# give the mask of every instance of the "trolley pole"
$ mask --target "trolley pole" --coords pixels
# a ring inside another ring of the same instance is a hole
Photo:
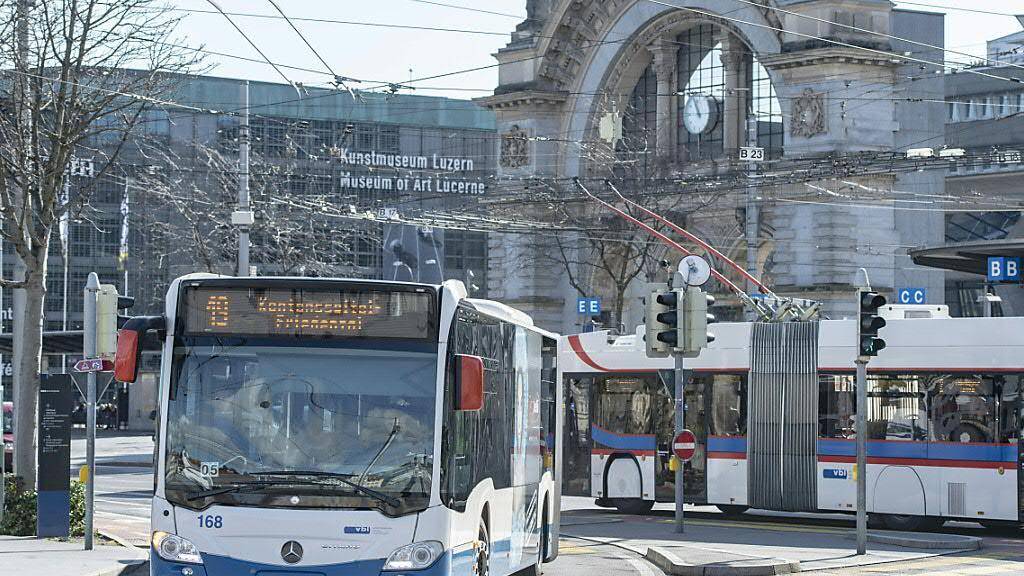
[[[684,382],[685,378],[684,367],[684,355],[680,352],[674,352],[675,367],[674,371],[675,389],[675,438],[685,429],[685,413]],[[675,529],[677,533],[684,533],[684,473],[685,463],[680,459],[676,458],[677,466],[675,472]]]
[[[97,388],[96,371],[90,371],[87,376],[86,411],[87,415],[86,432],[87,446],[85,500],[85,523],[84,544],[85,550],[93,550],[95,467],[96,417]],[[96,322],[96,313],[97,295],[100,285],[96,272],[90,272],[84,292],[83,324],[84,358],[93,359],[97,354]]]
[[[866,555],[867,530],[866,487],[867,457],[866,453],[867,439],[866,415],[867,411],[867,359],[860,355],[855,362],[856,366],[856,488],[857,496],[856,525],[857,555]]]

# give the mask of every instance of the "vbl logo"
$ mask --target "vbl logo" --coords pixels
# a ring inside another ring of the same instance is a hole
[[[348,526],[344,527],[344,534],[370,534],[371,532],[370,527],[364,526]]]

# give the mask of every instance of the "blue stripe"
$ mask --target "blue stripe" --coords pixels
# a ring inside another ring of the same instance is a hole
[[[746,452],[746,437],[729,437],[727,438],[708,438],[708,451],[713,452]]]
[[[889,458],[954,460],[1015,463],[1017,459],[1017,450],[1015,446],[986,445],[909,441],[905,442],[891,441],[868,441],[868,457]],[[817,439],[817,451],[819,455],[856,457],[856,443],[848,440],[828,439]],[[708,452],[746,452],[746,437],[730,437],[728,438],[708,438]]]
[[[592,424],[591,429],[592,440],[608,448],[626,450],[655,450],[657,446],[655,437],[652,435],[620,435],[602,429]]]
[[[1017,460],[1016,447],[1010,446],[957,444],[953,443],[934,443],[914,441],[900,442],[869,442],[867,448],[869,457],[976,461],[997,462],[1013,462]],[[818,454],[830,456],[847,456],[852,457],[856,455],[856,443],[850,441],[819,439],[817,444]]]

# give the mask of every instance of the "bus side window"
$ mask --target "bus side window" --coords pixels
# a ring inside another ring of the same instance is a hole
[[[855,403],[853,376],[847,375],[821,374],[819,378],[819,437],[844,439],[855,437],[854,429]]]
[[[710,379],[711,409],[710,435],[721,436],[746,436],[746,429],[747,379],[746,375],[716,374],[700,376],[699,385],[706,388]]]
[[[875,440],[906,441],[924,441],[928,439],[928,431],[929,425],[924,382],[927,377],[910,374],[893,374],[891,375],[873,375],[868,378],[868,410],[867,421],[868,439]]]
[[[542,465],[544,471],[553,471],[555,459],[561,455],[556,453],[555,430],[557,403],[556,405],[557,385],[557,353],[555,340],[544,337],[542,345],[541,356],[542,365],[541,378],[541,425]]]
[[[995,383],[995,392],[998,398],[999,404],[998,416],[999,434],[998,443],[1018,443],[1021,427],[1021,411],[1023,407],[1021,401],[1021,375],[1000,375],[994,377]]]
[[[997,398],[994,392],[995,377],[979,375],[962,375],[957,374],[932,377],[929,382],[931,433],[932,440],[943,442],[978,443],[993,443],[996,435],[997,406]]]

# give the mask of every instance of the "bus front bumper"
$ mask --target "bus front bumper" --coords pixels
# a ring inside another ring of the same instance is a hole
[[[200,565],[165,561],[151,549],[150,554],[150,576],[405,576],[447,576],[452,574],[452,551],[447,551],[429,568],[416,571],[393,571],[383,572],[384,559],[367,560],[331,565],[305,565],[284,566],[261,564],[227,557],[202,554],[204,564]]]

